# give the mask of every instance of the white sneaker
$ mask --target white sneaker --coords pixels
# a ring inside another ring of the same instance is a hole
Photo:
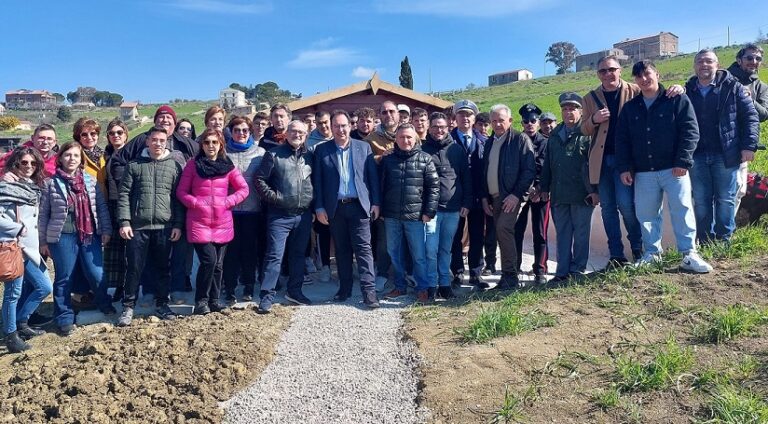
[[[318,271],[316,266],[312,258],[310,257],[306,257],[305,260],[305,268],[308,273],[314,273]]]
[[[685,255],[680,264],[680,268],[684,270],[696,273],[708,273],[714,269],[711,265],[704,261],[698,253],[694,251],[690,251]]]
[[[326,283],[330,282],[331,278],[331,272],[330,267],[326,265],[321,268],[319,272],[319,277],[321,282]]]
[[[388,278],[384,276],[377,276],[375,280],[375,290],[378,292],[383,292],[388,281]]]
[[[662,261],[661,255],[649,253],[645,253],[638,261],[634,263],[634,267],[640,267],[652,265]]]

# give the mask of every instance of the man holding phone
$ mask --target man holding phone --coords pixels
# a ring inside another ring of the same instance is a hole
[[[550,133],[541,178],[541,202],[550,201],[553,219],[557,235],[557,265],[556,274],[549,284],[561,285],[571,277],[584,275],[588,261],[592,214],[599,201],[596,185],[590,183],[588,163],[591,138],[581,133],[582,99],[576,93],[568,92],[562,94],[559,99],[563,121]]]

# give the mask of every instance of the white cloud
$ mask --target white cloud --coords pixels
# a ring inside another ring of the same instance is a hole
[[[223,14],[263,14],[273,11],[273,5],[271,0],[172,0],[167,3],[173,7],[178,9],[192,11]]]
[[[308,50],[302,50],[298,52],[296,57],[288,62],[287,66],[294,68],[313,68],[330,67],[348,64],[360,60],[364,57],[356,50],[344,47],[340,47],[330,48],[330,44],[335,40],[328,38],[310,44],[321,46],[325,48],[312,48]]]
[[[381,13],[404,14],[434,15],[449,16],[495,17],[515,14],[544,8],[553,5],[558,0],[474,0],[470,2],[463,0],[373,0],[376,11]]]
[[[361,78],[368,79],[372,77],[375,72],[379,72],[381,75],[381,69],[377,69],[360,66],[356,66],[352,71],[351,76],[357,78]]]

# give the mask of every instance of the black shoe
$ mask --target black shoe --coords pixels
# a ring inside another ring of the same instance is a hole
[[[621,257],[614,257],[610,258],[606,267],[606,270],[621,268],[629,264],[628,260],[624,257],[623,256]]]
[[[456,274],[455,274],[453,279],[451,283],[451,287],[455,289],[457,289],[461,287],[463,280],[463,275],[462,273],[458,273]]]
[[[73,324],[66,324],[68,325],[59,326],[58,329],[58,334],[63,337],[67,337],[73,334],[76,328],[77,327]]]
[[[437,290],[437,295],[442,298],[448,300],[456,298],[456,296],[450,286],[442,286],[444,287],[439,287]]]
[[[499,282],[492,290],[503,291],[516,290],[519,286],[519,280],[516,273],[504,272]]]
[[[92,293],[88,292],[77,297],[71,296],[71,303],[72,307],[75,311],[92,310],[97,309],[94,301],[94,297]]]
[[[475,287],[479,290],[486,290],[490,287],[488,283],[484,282],[481,277],[477,276],[470,276],[469,283]]]
[[[165,320],[175,320],[178,315],[170,308],[168,304],[164,304],[157,307],[156,311],[160,319]]]
[[[51,316],[46,316],[35,312],[32,313],[27,322],[31,327],[41,327],[47,325],[51,323],[53,319]]]
[[[30,339],[30,338],[42,335],[46,333],[44,330],[39,329],[35,329],[29,326],[27,322],[17,322],[17,332],[21,338],[26,339]]]
[[[561,287],[565,286],[570,278],[570,275],[567,275],[563,276],[556,276],[550,280],[547,284],[549,286],[554,288]]]
[[[435,296],[437,288],[433,287],[431,287],[427,289],[427,293],[428,297],[430,300],[431,301],[435,300]]]
[[[32,347],[27,343],[19,336],[18,332],[14,332],[6,335],[6,345],[10,353],[19,353],[30,349]]]
[[[230,308],[236,305],[237,301],[236,298],[232,297],[228,297],[226,298],[225,299],[225,306],[226,308]]]
[[[311,300],[304,295],[303,293],[299,292],[300,293],[288,294],[285,295],[285,299],[297,305],[304,306],[312,304]]]
[[[98,309],[105,315],[113,315],[117,313],[117,311],[110,303],[109,305]]]
[[[270,312],[272,308],[273,304],[273,295],[268,292],[262,292],[260,302],[256,313],[262,314],[266,314]]]
[[[634,249],[633,251],[632,249],[633,263],[639,262],[643,255],[643,253],[642,249]]]
[[[351,295],[348,295],[340,293],[336,293],[333,298],[333,301],[336,302],[343,302],[347,301],[350,296]]]
[[[201,301],[196,303],[194,310],[194,314],[197,315],[206,315],[210,313],[211,311],[209,305],[207,301]]]
[[[484,268],[482,272],[482,276],[490,276],[496,274],[496,270],[495,265],[489,265]]]
[[[210,311],[210,312],[214,313],[216,312],[220,312],[224,310],[224,306],[223,308],[219,303],[218,300],[210,300],[208,303],[208,307]]]
[[[545,275],[543,274],[536,274],[534,277],[534,284],[537,285],[542,286],[547,284],[547,279]]]
[[[370,309],[376,309],[380,307],[380,305],[377,298],[375,290],[371,290],[363,294],[364,300],[364,304]]]

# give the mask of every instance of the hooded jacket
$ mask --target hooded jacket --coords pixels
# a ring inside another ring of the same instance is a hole
[[[749,73],[749,74],[740,67],[737,62],[734,62],[727,70],[743,85],[749,89],[751,93],[751,97],[754,103],[755,108],[758,114],[758,118],[760,122],[768,121],[768,85],[760,80],[757,73]]]
[[[714,79],[715,88],[712,88],[712,93],[718,96],[717,105],[718,121],[720,143],[722,148],[724,163],[727,168],[738,166],[741,162],[741,150],[756,151],[759,137],[759,126],[758,115],[752,100],[746,93],[745,88],[728,71],[718,70]],[[689,79],[685,86],[689,97],[701,95],[698,85],[698,77],[694,76]]]
[[[467,156],[464,149],[454,141],[450,134],[440,140],[435,139],[429,133],[422,147],[423,152],[431,155],[439,180],[440,192],[438,207],[438,212],[458,212],[462,207],[470,209],[473,203],[472,188],[472,183]]]
[[[235,167],[225,175],[212,178],[203,178],[197,173],[195,160],[188,162],[183,171],[176,193],[177,197],[186,208],[186,232],[187,240],[191,243],[229,243],[234,237],[234,227],[232,213],[233,207],[241,202],[248,196],[249,188],[239,170]]]
[[[433,219],[436,215],[440,194],[440,185],[435,166],[430,155],[415,147],[409,151],[403,151],[396,144],[393,153],[383,157],[380,165],[382,176],[382,217],[409,221],[420,221],[423,214]]]
[[[111,156],[108,171],[117,183],[119,186],[128,163],[141,157],[146,148],[146,138],[148,137],[149,131],[138,135],[131,140],[121,149],[116,152]],[[171,151],[177,151],[181,154],[172,156],[182,167],[192,158],[196,155],[199,149],[199,144],[175,131],[168,139],[168,149]]]

